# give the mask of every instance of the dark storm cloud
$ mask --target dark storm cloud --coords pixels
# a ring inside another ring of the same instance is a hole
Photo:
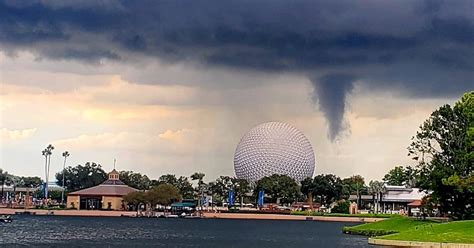
[[[75,59],[87,61],[96,61],[104,58],[126,61],[129,56],[157,57],[164,61],[172,62],[185,60],[213,66],[221,66],[248,70],[301,73],[308,76],[316,87],[314,98],[328,119],[331,130],[329,135],[334,139],[343,126],[345,97],[352,89],[352,79],[356,78],[371,88],[381,90],[400,90],[408,95],[421,96],[452,96],[473,88],[474,64],[474,4],[471,0],[459,1],[349,1],[297,1],[277,0],[255,1],[195,1],[174,0],[168,1],[78,1],[73,4],[62,1],[8,1],[0,3],[0,42],[4,50],[11,52],[19,50],[29,50],[41,57]]]
[[[329,132],[328,137],[332,140],[336,139],[337,136],[344,127],[343,115],[345,111],[345,102],[344,100],[347,94],[351,92],[353,88],[353,82],[355,79],[353,75],[341,74],[332,74],[312,80],[315,91],[313,97],[313,101],[318,102],[329,124]]]

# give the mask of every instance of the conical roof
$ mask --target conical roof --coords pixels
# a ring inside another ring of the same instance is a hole
[[[75,196],[114,196],[123,196],[129,193],[134,192],[139,190],[127,185],[119,179],[119,174],[114,168],[108,175],[109,179],[100,184],[96,186],[69,193],[68,195]]]

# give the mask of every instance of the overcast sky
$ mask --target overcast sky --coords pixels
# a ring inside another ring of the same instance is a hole
[[[41,151],[50,143],[56,147],[52,154],[51,175],[62,168],[62,151],[69,150],[68,165],[84,164],[89,161],[100,163],[106,171],[111,170],[116,157],[118,170],[134,170],[156,178],[165,173],[185,175],[201,170],[210,181],[221,175],[233,175],[233,154],[242,135],[252,127],[267,121],[284,121],[301,130],[311,142],[316,155],[316,174],[332,173],[344,178],[357,173],[368,179],[380,179],[393,165],[411,165],[406,149],[419,125],[440,105],[454,102],[466,91],[474,89],[474,1],[429,1],[354,1],[350,0],[312,1],[269,0],[265,1],[186,1],[182,0],[162,1],[0,1],[0,123],[1,153],[0,167],[14,174],[43,176],[44,166]]]

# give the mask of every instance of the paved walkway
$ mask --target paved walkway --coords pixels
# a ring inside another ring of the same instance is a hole
[[[379,221],[384,219],[382,218],[373,218],[351,217],[346,217],[324,216],[312,216],[290,215],[269,214],[237,213],[220,213],[206,212],[202,214],[206,218],[211,218],[234,219],[253,219],[276,220],[306,220],[321,221],[344,222],[374,222]]]

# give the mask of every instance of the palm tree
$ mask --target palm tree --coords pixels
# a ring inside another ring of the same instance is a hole
[[[70,153],[67,151],[66,151],[62,153],[62,155],[64,158],[63,170],[62,181],[62,187],[63,187],[61,199],[62,199],[61,203],[64,204],[64,199],[65,183],[65,170],[66,160],[69,155],[70,157]]]
[[[198,204],[200,211],[201,209],[201,202],[204,195],[204,184],[203,179],[205,175],[204,173],[199,172],[195,172],[190,176],[193,181],[197,180],[198,182],[197,192],[198,194]]]
[[[46,182],[44,190],[45,190],[45,197],[47,200],[47,193],[46,189],[47,181],[47,175],[48,159],[49,153],[47,149],[46,149],[42,151],[42,154],[45,158],[45,182]]]
[[[377,213],[379,212],[380,206],[380,201],[382,198],[382,193],[386,191],[385,185],[383,182],[377,181],[370,181],[369,183],[369,187],[368,191],[374,196],[374,204],[376,212]]]
[[[200,172],[196,172],[190,176],[193,181],[198,180],[198,185],[204,184],[203,183],[203,179],[205,176],[205,174]]]
[[[50,159],[52,152],[52,151],[54,148],[55,147],[50,144],[49,144],[46,149],[42,151],[42,155],[45,156],[45,181],[46,179],[45,186],[45,198],[47,201],[48,197],[48,185],[49,179],[50,163]]]

